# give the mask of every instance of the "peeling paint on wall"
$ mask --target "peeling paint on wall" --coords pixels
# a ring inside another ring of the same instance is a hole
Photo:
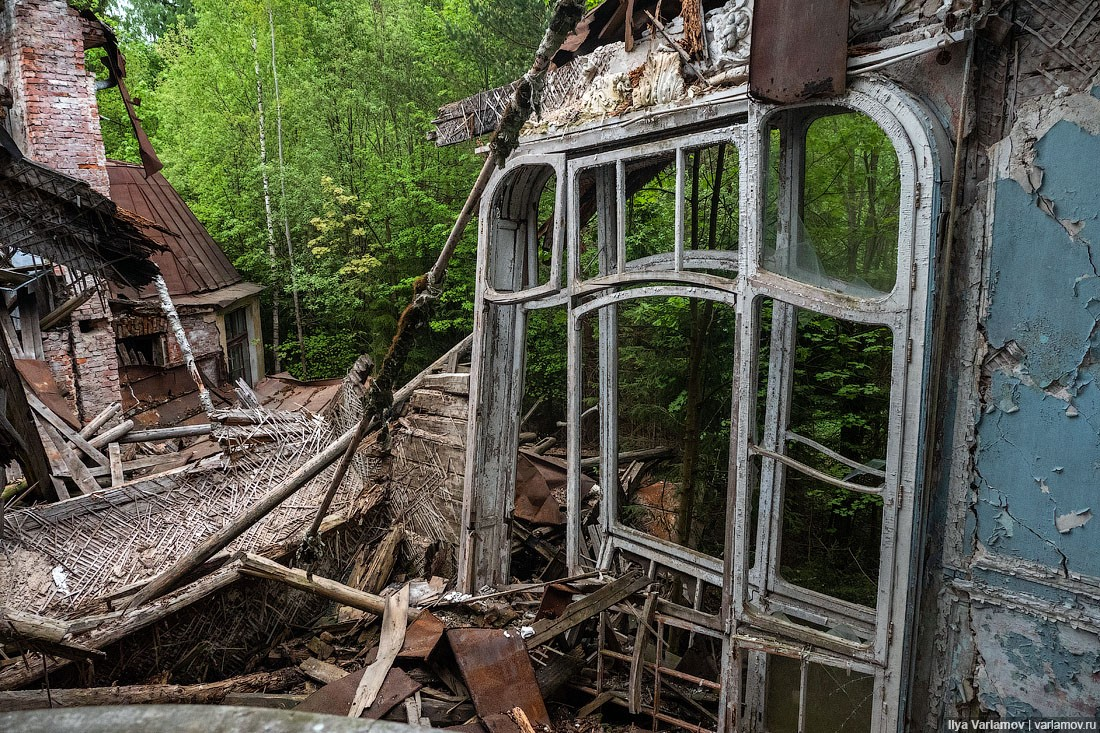
[[[1094,717],[1100,714],[1100,645],[1095,635],[1059,624],[1011,612],[992,606],[977,604],[972,610],[972,622],[980,658],[976,678],[979,700],[986,709],[1007,717],[1046,716],[1071,717]]]
[[[980,419],[977,462],[979,538],[1001,552],[1100,578],[1100,558],[1094,550],[1100,534],[1089,521],[1099,488],[1095,480],[1100,459],[1100,358],[1100,269],[1100,254],[1091,240],[1100,244],[1100,192],[1093,184],[1100,161],[1100,106],[1092,95],[1079,94],[1023,114],[1009,141],[1001,170],[1003,178],[996,182],[990,292],[984,327],[993,355],[987,362],[986,414]]]

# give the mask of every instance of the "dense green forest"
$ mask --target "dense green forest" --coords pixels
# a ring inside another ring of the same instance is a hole
[[[165,173],[246,279],[265,285],[267,329],[278,313],[280,367],[300,377],[339,377],[360,353],[380,354],[392,337],[398,315],[410,297],[412,280],[431,266],[481,165],[470,144],[440,150],[425,137],[440,105],[515,79],[529,66],[550,10],[545,0],[246,0],[228,3],[211,0],[112,0],[101,12],[115,27],[127,58],[128,86],[140,103],[138,115],[165,165]],[[470,331],[474,243],[472,227],[452,264],[446,293],[433,318],[431,336],[420,341],[409,366],[415,369]],[[100,91],[99,102],[108,157],[137,162],[137,146],[116,88]],[[89,64],[107,75],[93,50]],[[298,319],[306,354],[299,349]]]

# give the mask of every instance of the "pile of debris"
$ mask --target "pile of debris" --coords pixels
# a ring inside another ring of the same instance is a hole
[[[374,433],[356,449],[345,478],[334,465],[361,415],[354,381],[324,387],[324,416],[286,407],[320,401],[299,387],[239,389],[240,407],[216,412],[209,433],[179,453],[123,462],[125,476],[67,501],[9,511],[0,554],[0,712],[50,707],[177,703],[264,706],[470,730],[599,729],[602,715],[624,724],[660,720],[646,710],[673,710],[677,727],[711,731],[716,695],[705,681],[660,665],[666,682],[655,684],[654,647],[659,579],[631,567],[564,577],[563,461],[547,452],[552,439],[522,449],[514,519],[513,574],[529,580],[465,595],[452,590],[462,474],[468,376],[458,359],[469,345],[462,344],[396,394],[406,408],[396,414],[384,445]],[[100,480],[94,455],[80,445],[107,435],[117,447],[134,428],[72,427],[53,431],[74,461]],[[335,495],[320,524],[319,543],[303,552],[307,529],[330,489]],[[61,419],[37,400],[36,417],[51,426]],[[671,672],[680,696],[659,702]],[[225,539],[208,557],[196,553],[218,536]],[[598,491],[592,491],[588,515],[598,514]],[[286,494],[267,511],[258,511],[273,494]],[[165,590],[142,599],[158,583]]]

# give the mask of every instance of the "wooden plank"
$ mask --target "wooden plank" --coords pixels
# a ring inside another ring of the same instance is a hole
[[[60,434],[49,423],[43,423],[42,428],[56,448],[64,465],[67,469],[69,477],[83,494],[90,494],[96,492],[99,488],[98,484],[91,475],[88,469]]]
[[[64,501],[72,498],[63,479],[69,475],[69,471],[57,447],[49,436],[44,430],[44,425],[34,416],[34,422],[39,434],[42,447],[48,463],[49,477],[55,493],[59,501]]]
[[[285,710],[291,710],[308,697],[303,694],[271,693],[257,693],[230,693],[223,698],[222,704],[243,707],[255,707]]]
[[[27,358],[27,355],[23,352],[22,345],[11,318],[10,313],[3,311],[0,315],[0,329],[6,339],[13,358],[18,359]]]
[[[35,285],[28,285],[28,290],[21,290],[18,304],[20,315],[20,330],[22,338],[22,349],[25,354],[35,359],[43,359],[44,355],[40,326],[40,315],[37,294],[29,289]]]
[[[333,664],[310,657],[302,661],[298,668],[307,676],[323,684],[329,684],[343,678],[349,674],[347,671]]]
[[[173,464],[186,465],[190,456],[189,452],[175,454],[151,456],[123,462],[122,467],[124,473],[130,473],[134,471],[164,466],[166,471],[177,466]],[[94,478],[109,477],[112,470],[108,467],[98,467],[94,466],[89,468],[90,473]]]
[[[532,649],[571,629],[649,585],[651,580],[636,570],[626,575],[569,605],[564,613],[557,619],[544,619],[532,624],[535,634],[526,640],[527,648]]]
[[[422,388],[431,389],[462,396],[468,396],[469,392],[470,375],[465,373],[439,373],[425,376],[420,385]]]
[[[106,467],[110,467],[110,461],[100,450],[91,445],[88,441],[81,437],[61,418],[55,413],[31,391],[27,391],[27,400],[33,410],[40,416],[63,437],[100,465]]]
[[[124,482],[123,466],[118,442],[111,442],[108,447],[110,463],[111,481],[111,486],[118,486]]]
[[[387,599],[383,617],[381,637],[376,661],[366,668],[357,688],[353,701],[348,713],[348,717],[357,718],[375,701],[403,644],[408,621],[410,588],[407,583],[398,592],[393,594]]]
[[[635,715],[641,713],[642,709],[641,701],[644,665],[644,654],[654,616],[658,594],[651,591],[647,597],[641,613],[637,620],[637,628],[632,656],[628,689],[628,696],[629,712]]]

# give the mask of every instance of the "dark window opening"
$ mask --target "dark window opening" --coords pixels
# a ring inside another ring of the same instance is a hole
[[[164,333],[145,336],[136,336],[119,339],[117,350],[121,366],[154,366],[163,367],[167,365],[166,342]]]
[[[248,314],[249,308],[247,306],[226,314],[224,319],[226,336],[226,355],[230,381],[234,383],[241,378],[250,385],[254,384],[251,363],[251,354],[248,330]]]

